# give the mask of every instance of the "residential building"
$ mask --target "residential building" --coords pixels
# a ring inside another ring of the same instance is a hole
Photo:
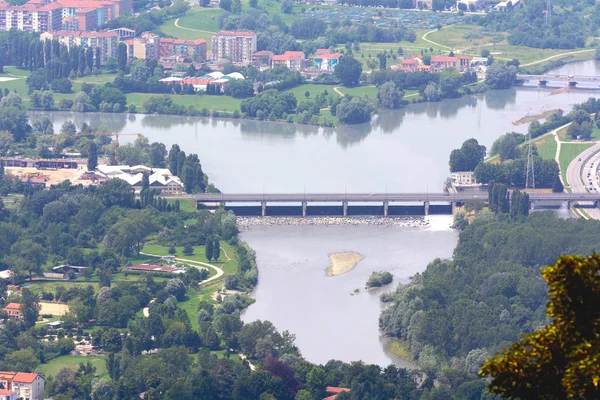
[[[451,172],[451,178],[452,182],[455,187],[466,186],[472,186],[477,185],[477,183],[474,172],[470,171],[463,171],[461,172]]]
[[[431,65],[433,71],[437,72],[452,68],[461,71],[468,70],[471,58],[467,56],[432,56],[430,65]]]
[[[21,304],[17,303],[10,303],[6,305],[3,310],[7,313],[10,318],[21,318]]]
[[[94,49],[100,48],[101,65],[104,65],[109,57],[117,57],[118,43],[118,35],[115,31],[93,32],[83,32],[79,31],[75,32],[71,31],[58,31],[56,32],[48,32],[40,35],[40,39],[43,40],[49,39],[50,40],[56,39],[59,43],[63,44],[69,48],[73,46],[80,46],[86,48],[90,47]],[[95,50],[94,52],[94,58],[96,55]]]
[[[262,50],[264,51],[257,51],[252,54],[252,59],[251,64],[257,68],[271,68],[272,64],[274,53],[270,51]]]
[[[14,392],[17,396],[17,398],[21,398],[24,400],[40,400],[44,399],[45,380],[41,376],[35,373],[13,372],[0,372],[0,385],[2,385],[6,391]]]
[[[257,49],[257,38],[255,32],[231,31],[220,31],[212,37],[212,58],[213,62],[224,59],[227,59],[234,63],[250,64],[252,60],[252,55]]]
[[[4,389],[0,389],[0,400],[16,400],[20,397],[14,392],[9,390]]]
[[[89,268],[90,267],[84,266],[74,266],[66,264],[67,265],[62,265],[54,267],[52,269],[54,273],[64,274],[67,275],[71,273],[75,275],[76,276],[80,276],[84,274],[85,270]]]
[[[274,69],[281,66],[285,66],[292,71],[299,72],[304,71],[306,63],[306,59],[304,53],[300,51],[287,51],[282,55],[277,55],[273,56],[272,61],[272,65]]]
[[[127,44],[127,50],[128,60],[131,61],[135,58],[140,59],[159,59],[159,47],[160,37],[154,33],[148,32],[143,32],[139,37],[123,41]]]
[[[317,49],[316,52],[316,56],[328,55],[333,53],[331,49]]]
[[[102,165],[97,168],[98,172],[108,179],[119,178],[124,180],[134,187],[135,191],[140,191],[144,174],[149,174],[149,179],[150,187],[162,194],[178,194],[184,192],[184,186],[180,179],[172,174],[168,169],[160,168],[152,168],[140,165],[131,167],[126,165],[112,166]]]
[[[235,72],[225,75],[218,71],[216,71],[200,77],[186,77],[184,78],[172,76],[167,78],[161,79],[160,82],[170,85],[178,84],[181,85],[192,85],[195,91],[206,91],[209,84],[217,87],[222,92],[226,84],[232,79],[245,79],[243,75],[237,72]]]
[[[21,6],[13,6],[4,2],[0,4],[0,30],[6,30],[15,29],[30,32],[43,32],[61,29],[62,19],[62,6],[57,3],[50,3],[45,5],[32,3],[31,2]]]
[[[158,57],[162,59],[167,57],[178,56],[185,57],[197,62],[202,62],[206,61],[207,46],[206,41],[202,39],[194,40],[170,39],[166,38],[161,38],[159,41],[159,46]]]
[[[419,63],[416,58],[409,58],[411,59],[406,59],[402,61],[400,69],[409,72],[415,72],[420,64]]]
[[[123,27],[119,28],[113,29],[108,31],[111,32],[115,32],[117,35],[118,40],[121,41],[127,39],[131,39],[136,36],[135,35],[135,31],[131,29]]]
[[[317,50],[317,55],[315,55],[313,62],[313,68],[320,71],[327,72],[334,72],[335,67],[343,56],[344,55],[339,53],[323,52],[319,53],[319,50]]]

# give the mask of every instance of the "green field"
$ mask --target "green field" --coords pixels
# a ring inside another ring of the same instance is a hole
[[[237,272],[237,263],[236,252],[233,247],[224,241],[220,241],[221,251],[221,256],[218,261],[209,261],[206,259],[204,246],[193,246],[194,250],[194,254],[190,256],[183,255],[183,246],[176,246],[176,252],[175,256],[178,258],[212,264],[224,270],[225,275],[232,274]],[[145,253],[163,256],[168,254],[168,247],[154,244],[146,244],[142,251]],[[216,273],[214,270],[209,268],[210,276],[214,276]],[[226,260],[229,256],[229,261]]]
[[[66,355],[68,356],[61,356],[54,359],[45,364],[39,365],[38,370],[45,374],[45,376],[55,376],[62,368],[67,367],[76,369],[80,363],[86,363],[89,361],[96,369],[96,374],[100,377],[104,377],[108,375],[104,357],[72,356]]]
[[[561,146],[561,151],[559,157],[559,161],[561,173],[564,182],[566,182],[566,173],[569,163],[574,159],[582,152],[593,145],[595,143],[577,143],[567,144],[563,143]]]
[[[541,138],[533,142],[537,148],[539,154],[543,159],[554,160],[556,155],[557,145],[553,135],[546,135]]]

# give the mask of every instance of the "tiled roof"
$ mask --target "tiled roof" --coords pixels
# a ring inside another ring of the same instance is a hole
[[[326,386],[326,392],[332,394],[338,394],[344,392],[350,392],[350,389],[348,388],[336,387],[332,387],[328,386],[327,388]]]
[[[316,58],[327,59],[338,59],[342,57],[343,55],[344,54],[336,53],[329,53],[331,54],[326,54],[320,55]]]
[[[418,63],[416,59],[407,59],[403,61],[402,60],[402,64],[407,65],[413,65],[418,64]]]
[[[457,57],[443,56],[432,56],[431,58],[431,62],[450,62],[454,63],[457,62],[458,58]]]
[[[14,382],[27,383],[32,383],[38,376],[39,375],[35,373],[31,373],[17,372],[14,378],[13,379]]]
[[[319,56],[325,55],[328,54],[332,54],[332,53],[331,49],[317,49],[316,51],[316,55]]]
[[[0,389],[0,396],[8,396],[15,395],[15,392],[8,390],[4,389]]]
[[[17,303],[9,303],[5,308],[5,309],[14,310],[20,310],[21,306],[21,304]]]

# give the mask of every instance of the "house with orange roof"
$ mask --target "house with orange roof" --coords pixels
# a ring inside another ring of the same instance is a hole
[[[9,318],[21,318],[21,304],[17,303],[9,303],[3,310],[8,314]]]
[[[327,397],[322,400],[332,400],[336,399],[338,395],[344,392],[350,392],[351,390],[347,388],[336,387],[332,387],[328,386],[327,388],[326,386],[326,393],[331,395]]]
[[[287,51],[282,55],[277,55],[273,56],[272,61],[272,67],[275,68],[282,66],[285,66],[290,69],[290,71],[300,72],[304,71],[306,63],[306,59],[304,53],[300,51]]]
[[[333,72],[335,69],[335,67],[339,62],[343,56],[343,54],[337,53],[333,53],[323,53],[315,55],[313,62],[313,68],[320,71],[327,72]]]
[[[402,61],[401,65],[401,69],[408,72],[415,72],[420,64],[417,59],[413,58],[409,58]]]
[[[0,389],[0,400],[16,400],[20,397],[14,392],[9,390],[4,389]]]
[[[160,59],[168,57],[177,56],[188,57],[197,62],[202,62],[206,61],[207,47],[207,42],[203,39],[189,40],[166,38],[159,38],[159,53],[158,55]]]
[[[466,56],[432,56],[430,65],[431,65],[433,72],[437,72],[452,68],[458,71],[463,71],[468,70],[471,58]]]
[[[0,371],[0,383],[6,392],[7,399],[14,400],[9,396],[13,393],[19,398],[26,400],[40,400],[44,399],[45,379],[36,373],[10,372]]]

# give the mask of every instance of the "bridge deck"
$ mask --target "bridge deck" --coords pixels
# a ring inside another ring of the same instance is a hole
[[[193,199],[199,202],[301,202],[382,202],[386,201],[391,202],[463,202],[471,200],[482,200],[487,201],[489,194],[485,191],[475,193],[471,192],[454,194],[436,193],[314,193],[297,193],[233,194],[207,193],[177,196],[180,198]],[[600,201],[600,193],[529,193],[530,201]]]

